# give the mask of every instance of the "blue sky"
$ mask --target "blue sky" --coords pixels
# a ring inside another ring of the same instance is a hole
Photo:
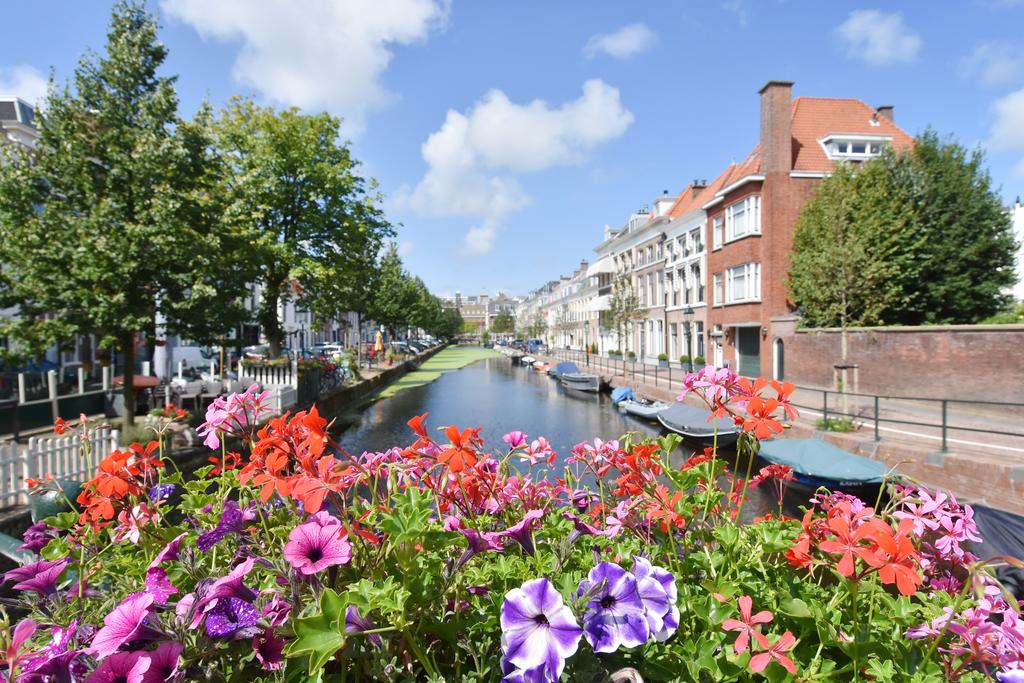
[[[345,130],[368,174],[379,180],[408,267],[438,293],[496,291],[523,293],[574,268],[600,240],[604,224],[617,225],[664,190],[677,193],[692,178],[714,178],[729,161],[743,158],[758,140],[758,88],[769,79],[794,80],[794,95],[861,98],[871,104],[894,104],[897,123],[913,134],[930,125],[970,146],[984,146],[995,182],[1008,202],[1024,188],[1024,0],[967,0],[923,3],[801,2],[794,0],[676,2],[423,0],[153,0],[170,53],[166,72],[176,74],[183,111],[190,114],[205,97],[219,107],[233,94],[251,94],[261,102],[329,111],[346,119]],[[103,2],[37,0],[7,6],[0,32],[0,93],[34,96],[51,67],[65,80],[86,48],[102,49],[109,11]]]

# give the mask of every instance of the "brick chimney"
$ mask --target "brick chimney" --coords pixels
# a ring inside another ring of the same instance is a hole
[[[761,128],[760,141],[763,158],[763,172],[789,172],[792,167],[792,121],[791,100],[793,83],[789,81],[769,81],[759,91],[761,98]]]
[[[894,105],[881,105],[876,108],[876,112],[878,115],[887,119],[891,122],[894,122]]]

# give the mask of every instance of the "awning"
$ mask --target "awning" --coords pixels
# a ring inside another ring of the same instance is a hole
[[[611,257],[603,257],[589,267],[586,273],[587,277],[591,277],[603,274],[609,274],[614,273],[615,267]]]
[[[589,302],[588,309],[590,311],[606,311],[610,309],[612,295],[605,295],[596,297]]]

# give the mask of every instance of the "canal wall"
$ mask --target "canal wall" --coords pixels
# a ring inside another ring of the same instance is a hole
[[[870,431],[843,433],[819,431],[816,427],[816,415],[809,415],[792,422],[779,438],[822,438],[847,451],[883,462],[897,473],[927,486],[946,490],[963,500],[1018,514],[1024,515],[1024,460],[994,452],[988,454],[958,450],[956,444],[952,442],[947,452],[938,452],[935,447],[926,444],[885,439],[875,441]],[[680,390],[644,383],[633,377],[603,372],[601,381],[613,388],[628,387],[639,395],[663,401],[674,401]],[[701,400],[691,395],[685,402],[698,407],[705,407]],[[557,358],[546,358],[549,362],[556,363]]]
[[[1003,401],[1017,403],[1024,401],[1024,363],[1021,359],[1021,350],[1024,346],[1024,325],[938,325],[934,326],[850,328],[847,332],[849,362],[858,365],[859,392],[868,394]],[[841,360],[841,330],[837,328],[793,329],[791,334],[779,337],[783,346],[785,379],[802,386],[826,388],[834,387],[834,366]]]

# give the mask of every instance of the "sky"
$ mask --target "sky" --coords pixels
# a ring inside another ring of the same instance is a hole
[[[760,87],[768,80],[794,80],[794,96],[855,97],[873,105],[894,104],[896,122],[913,135],[929,127],[985,152],[993,180],[1008,204],[1024,186],[1024,0],[963,0],[903,3],[779,0],[738,0],[621,2],[616,0],[301,0],[149,0],[170,53],[164,71],[175,75],[183,114],[189,117],[205,99],[220,108],[234,94],[251,96],[261,103],[338,115],[364,174],[377,180],[406,265],[436,293],[526,293],[591,258],[606,225],[617,227],[663,192],[677,193],[693,178],[714,178],[730,161],[743,159],[758,141]],[[51,71],[64,83],[85,51],[103,49],[111,4],[98,0],[33,0],[9,5],[0,29],[0,94],[39,99]]]

